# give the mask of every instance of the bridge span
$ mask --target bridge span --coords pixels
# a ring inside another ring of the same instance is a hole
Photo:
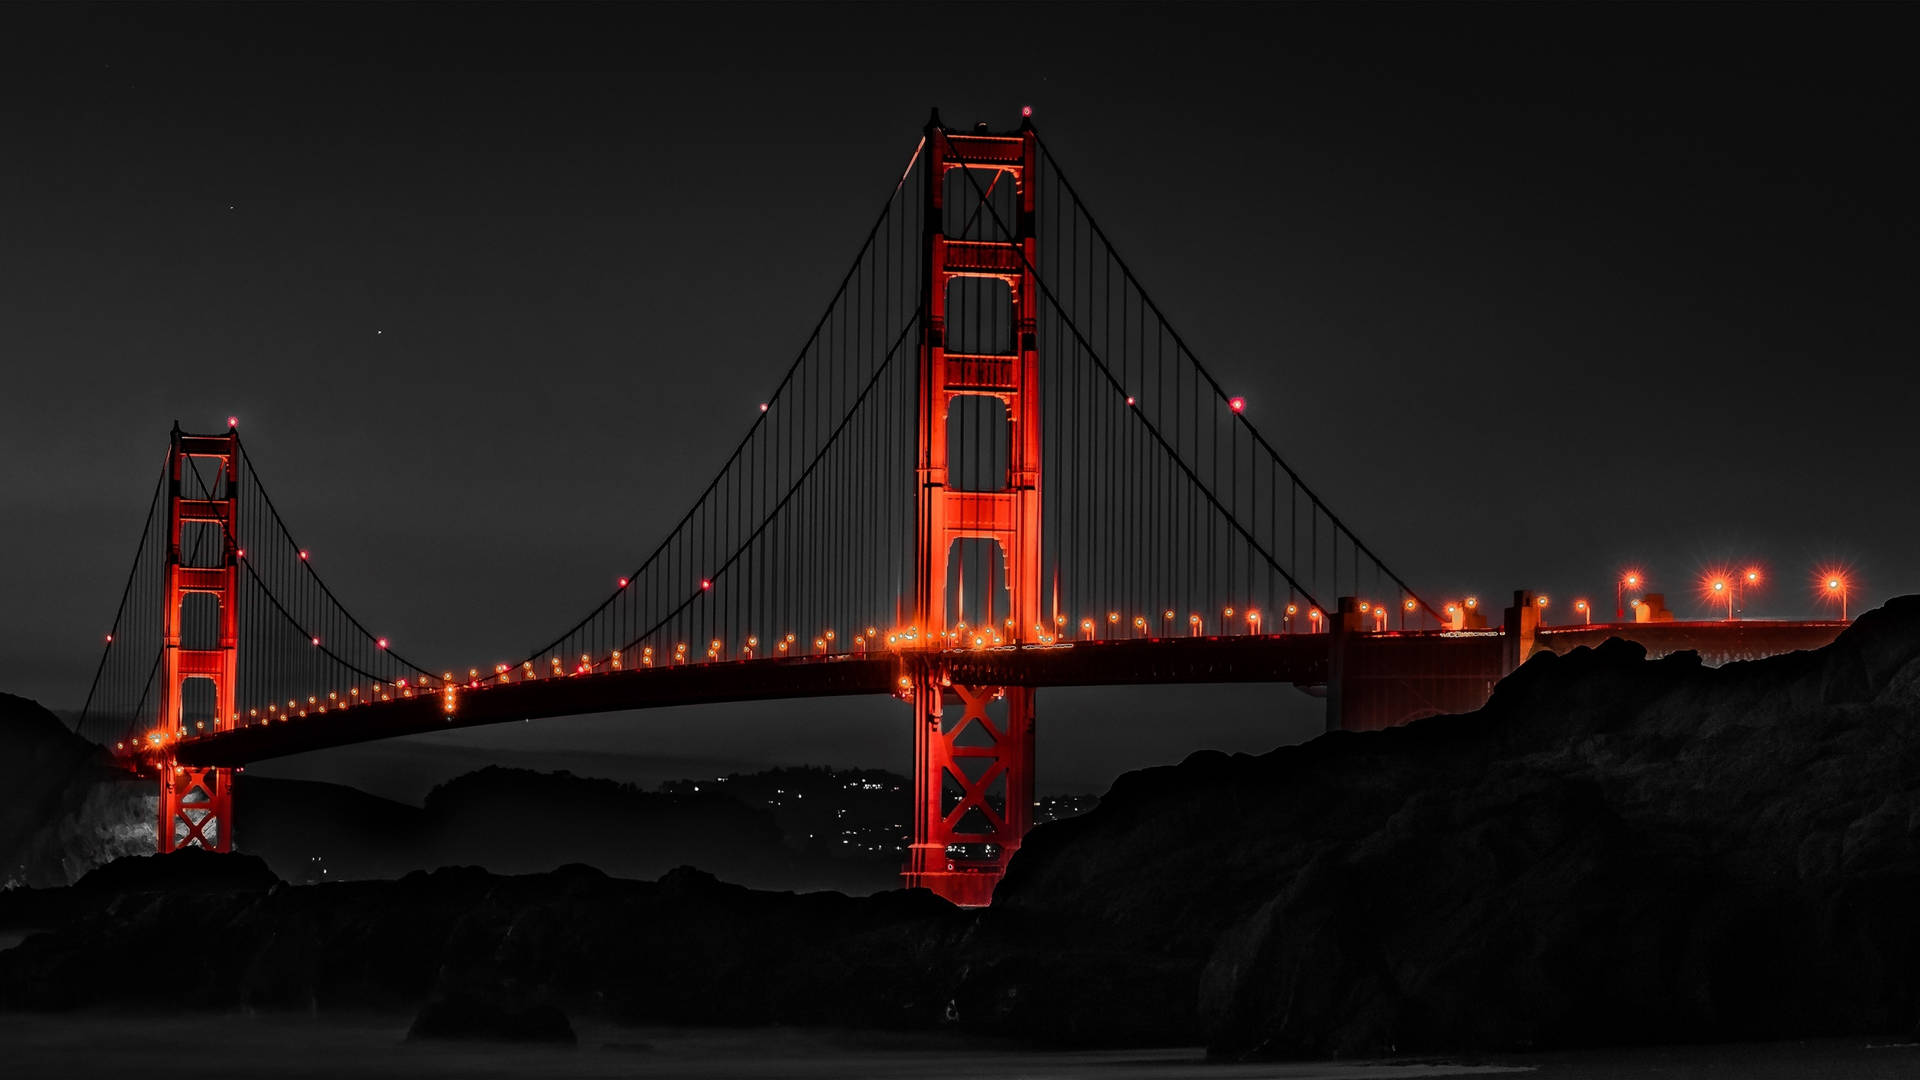
[[[535,718],[702,703],[861,694],[897,696],[915,733],[913,834],[904,880],[965,904],[984,904],[1032,821],[1037,694],[1066,685],[1285,683],[1325,697],[1328,728],[1370,730],[1476,707],[1527,656],[1625,636],[1657,654],[1690,647],[1713,661],[1821,645],[1845,624],[1682,623],[1541,627],[1532,597],[1522,593],[1500,627],[1467,629],[1460,604],[1424,595],[1368,545],[1280,453],[1251,403],[1198,358],[1119,252],[1033,126],[950,128],[933,114],[819,320],[771,387],[712,408],[716,425],[737,414],[745,429],[688,511],[664,529],[654,516],[624,522],[642,556],[564,631],[474,665],[427,666],[342,602],[268,494],[233,416],[222,431],[170,433],[132,567],[76,728],[159,778],[158,849],[234,846],[234,772],[248,762],[375,739]],[[336,475],[389,485],[395,477],[347,461]],[[1845,616],[1845,580],[1828,583]],[[440,586],[498,589],[494,580]]]

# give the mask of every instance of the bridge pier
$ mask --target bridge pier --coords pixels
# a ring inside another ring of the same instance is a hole
[[[225,853],[232,851],[232,786],[236,770],[228,768],[184,766],[172,763],[161,770],[158,830],[159,852],[164,853],[192,846]]]
[[[1485,704],[1494,684],[1512,669],[1505,655],[1515,635],[1488,633],[1443,637],[1367,632],[1355,597],[1341,597],[1331,620],[1325,730],[1370,731],[1401,725],[1427,716],[1471,711]],[[1522,610],[1538,623],[1529,598]]]
[[[925,676],[915,679],[914,831],[903,878],[907,888],[927,888],[961,906],[985,906],[1032,822],[1036,692],[1033,688],[948,685],[943,677]]]

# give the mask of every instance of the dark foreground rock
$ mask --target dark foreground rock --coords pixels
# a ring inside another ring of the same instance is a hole
[[[576,1044],[577,1037],[566,1015],[552,1004],[541,1002],[523,1003],[460,992],[429,1001],[416,1016],[407,1034],[407,1041],[438,1040],[468,1040]]]
[[[385,882],[263,887],[255,872],[236,866],[232,887],[194,892],[150,887],[172,870],[117,869],[94,888],[0,894],[0,914],[58,912],[57,927],[0,954],[0,1008],[153,1004],[130,959],[191,949],[197,976],[170,999],[185,1007],[412,1010],[457,992],[640,1023],[959,1027],[1056,1043],[1127,1045],[1207,1041],[1223,1057],[1531,1048],[1678,1039],[1712,1041],[1911,1032],[1920,1008],[1920,642],[1920,597],[1865,615],[1829,649],[1711,670],[1686,655],[1653,662],[1623,643],[1527,662],[1481,711],[1369,735],[1334,735],[1258,757],[1209,755],[1124,777],[1093,813],[1032,833],[988,912],[961,912],[922,892],[849,896],[755,892],[688,870],[651,882],[618,881],[583,866],[516,878],[457,868]],[[471,1008],[430,1022],[473,1026]]]
[[[1109,958],[1148,957],[1165,966],[1170,1006],[1188,994],[1216,1054],[1306,1055],[1906,1032],[1920,1019],[1920,941],[1910,914],[1920,902],[1920,598],[1906,598],[1864,616],[1829,649],[1708,670],[1689,654],[1652,662],[1627,643],[1529,660],[1480,712],[1368,735],[1338,734],[1255,758],[1208,754],[1124,778],[1094,814],[1035,832],[1001,887],[997,913],[1053,928],[1055,946]]]

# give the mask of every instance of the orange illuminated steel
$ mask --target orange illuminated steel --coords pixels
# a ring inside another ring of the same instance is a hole
[[[236,701],[238,552],[235,544],[238,497],[238,435],[233,427],[224,435],[185,435],[176,424],[171,434],[169,457],[169,509],[163,678],[160,690],[160,727],[170,735],[187,727],[184,705],[186,680],[203,679],[214,684],[212,730],[228,730],[232,725]],[[159,801],[158,848],[162,854],[192,845],[226,853],[232,846],[232,768],[181,766],[168,753],[159,758],[161,796]],[[219,606],[217,637],[213,648],[183,647],[183,608],[186,597],[196,594],[215,596]],[[217,565],[188,567],[182,560],[182,529],[191,523],[218,526],[222,540]],[[209,498],[187,498],[183,482],[193,462],[202,459],[218,462]]]
[[[918,369],[918,501],[915,614],[929,648],[938,649],[938,628],[947,627],[947,572],[954,548],[960,539],[990,539],[1001,553],[1010,603],[1007,644],[1032,643],[1042,619],[1039,367],[1035,318],[1038,254],[1034,227],[1036,142],[1029,124],[1012,134],[948,133],[935,114],[926,130],[924,318]],[[958,904],[984,905],[1031,822],[1035,698],[1032,689],[948,685],[935,664],[913,667],[911,695],[916,717],[915,818],[904,884],[929,889]],[[956,398],[993,397],[1006,407],[1009,466],[999,489],[958,491],[950,487],[948,422]],[[967,277],[1003,282],[1010,300],[1014,351],[1003,355],[954,353],[947,350],[948,286]],[[1010,184],[1018,201],[1011,235],[992,240],[950,238],[943,232],[947,179],[953,170],[963,170],[953,189],[969,210],[994,185]],[[990,700],[1004,704],[1004,719],[995,725],[986,714]],[[947,714],[951,705],[964,705],[957,724]]]

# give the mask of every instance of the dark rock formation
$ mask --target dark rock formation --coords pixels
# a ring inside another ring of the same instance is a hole
[[[466,993],[456,993],[427,1002],[416,1016],[407,1034],[408,1041],[448,1039],[577,1044],[577,1038],[569,1020],[561,1010],[549,1003],[518,1003]]]
[[[1311,1055],[1445,1048],[1512,1048],[1668,1039],[1739,1039],[1907,1030],[1920,1014],[1920,943],[1907,916],[1920,896],[1920,601],[1909,597],[1864,616],[1829,649],[1707,670],[1690,654],[1651,663],[1625,642],[1528,661],[1479,712],[1367,735],[1338,734],[1255,758],[1199,754],[1179,766],[1126,776],[1093,814],[1033,833],[1000,890],[996,915],[1025,923],[1027,936],[1104,959],[1161,965],[1169,1010],[1190,999],[1217,1053]],[[1089,978],[1082,993],[1124,1012],[1135,992]],[[1009,977],[1003,997],[1037,984]]]

